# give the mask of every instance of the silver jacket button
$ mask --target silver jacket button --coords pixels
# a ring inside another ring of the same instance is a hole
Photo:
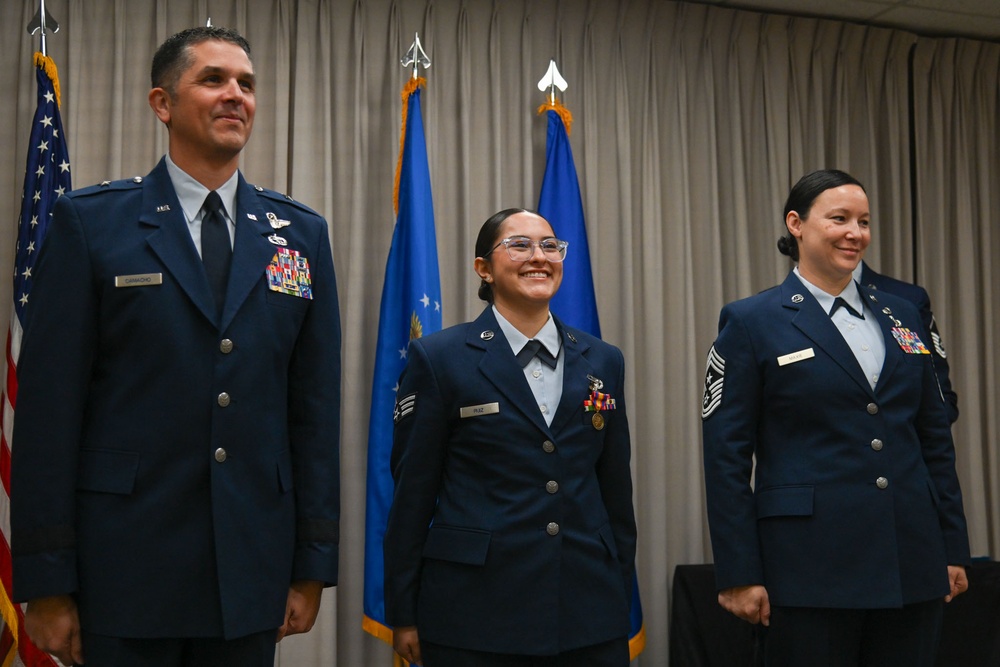
[[[886,477],[878,477],[876,481],[876,486],[880,489],[886,489],[889,483]]]
[[[224,462],[226,460],[227,456],[225,449],[220,447],[215,451],[214,456],[215,460],[220,463]]]
[[[558,523],[552,522],[548,523],[545,531],[551,536],[556,536],[559,532],[559,527]]]
[[[225,392],[223,392],[218,395],[218,405],[222,407],[226,407],[230,405],[231,400],[229,394]]]

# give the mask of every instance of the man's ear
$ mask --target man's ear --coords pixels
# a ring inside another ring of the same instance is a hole
[[[169,126],[171,111],[170,97],[166,90],[160,87],[157,87],[150,90],[148,97],[148,101],[150,106],[160,121]]]

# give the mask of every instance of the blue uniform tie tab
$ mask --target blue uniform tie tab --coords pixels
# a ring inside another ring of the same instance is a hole
[[[539,360],[550,368],[555,370],[557,361],[556,359],[541,342],[535,339],[531,339],[525,345],[517,354],[516,357],[522,368],[527,366],[531,359],[537,356]]]
[[[829,314],[831,318],[839,307],[843,306],[845,308],[853,315],[858,318],[864,319],[864,316],[856,310],[841,297],[836,297],[836,298]]]

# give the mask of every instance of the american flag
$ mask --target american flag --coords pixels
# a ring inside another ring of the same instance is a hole
[[[12,561],[10,547],[10,482],[11,442],[18,385],[16,367],[21,343],[23,317],[30,304],[30,292],[33,280],[32,272],[50,222],[52,209],[58,196],[71,189],[70,167],[67,148],[59,111],[60,98],[58,76],[54,60],[37,52],[34,57],[37,82],[37,107],[32,125],[19,221],[13,280],[13,305],[6,349],[6,383],[1,393],[3,419],[0,440],[0,473],[3,491],[0,495],[0,527],[3,539],[0,543],[0,608],[3,624],[0,636],[0,662],[1,666],[53,667],[58,663],[35,647],[24,632],[22,608],[12,602]]]

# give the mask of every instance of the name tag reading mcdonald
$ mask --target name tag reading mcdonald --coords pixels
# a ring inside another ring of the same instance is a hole
[[[117,276],[115,278],[115,287],[134,287],[158,285],[162,284],[162,273],[149,273],[147,274],[136,274]]]
[[[807,348],[802,350],[788,354],[777,357],[778,366],[782,366],[808,359],[815,356],[813,348]]]
[[[492,402],[494,403],[489,403],[465,407],[460,408],[460,417],[463,418],[476,417],[486,415],[499,413],[499,402]]]

